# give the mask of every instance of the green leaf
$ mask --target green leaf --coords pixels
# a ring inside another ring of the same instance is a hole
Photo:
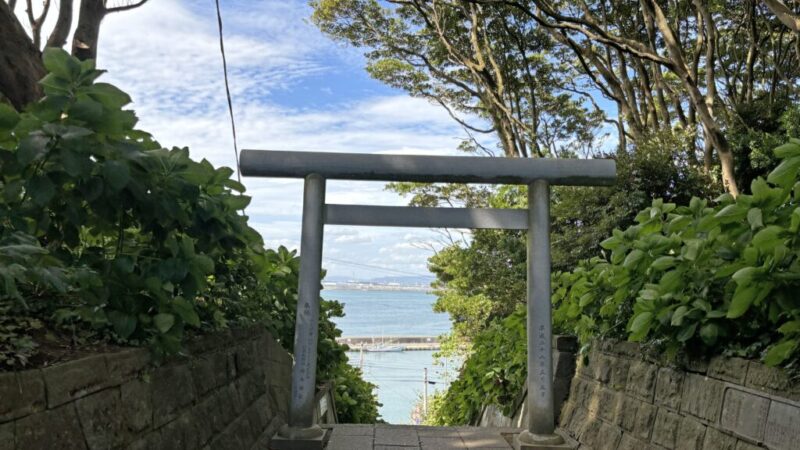
[[[137,324],[137,320],[136,316],[127,314],[119,311],[112,311],[107,312],[107,317],[114,329],[115,333],[123,339],[127,339],[135,330]]]
[[[701,327],[700,332],[700,336],[704,343],[709,346],[713,346],[716,342],[719,334],[719,328],[716,324],[712,323],[707,323]]]
[[[771,292],[772,288],[771,283],[756,283],[742,284],[738,285],[734,293],[727,315],[728,318],[737,318],[742,316],[750,307],[753,303],[758,302],[767,296]]]
[[[769,174],[767,180],[772,183],[781,187],[786,188],[792,186],[796,180],[798,173],[800,170],[800,156],[796,156],[784,160]]]
[[[671,256],[662,256],[653,261],[651,267],[656,270],[662,271],[671,268],[675,265],[675,258]]]
[[[782,159],[788,158],[796,156],[800,156],[800,145],[792,142],[781,145],[773,150],[774,155],[779,158]]]
[[[95,83],[87,88],[83,91],[91,97],[110,109],[118,109],[128,104],[132,101],[129,95],[111,84],[100,82],[102,83]]]
[[[13,129],[20,120],[19,114],[9,105],[4,103],[0,103],[0,131],[4,130],[9,131]]]
[[[93,124],[97,123],[104,119],[104,112],[102,104],[85,96],[84,98],[80,98],[71,105],[68,111],[68,114],[70,118]]]
[[[762,252],[771,252],[774,247],[783,240],[780,235],[784,232],[783,228],[775,225],[771,225],[766,227],[755,234],[751,242],[752,245]]]
[[[642,312],[636,316],[631,324],[631,331],[635,334],[639,334],[646,330],[650,326],[653,315],[651,312]]]
[[[679,342],[686,342],[694,336],[698,324],[696,322],[691,324],[690,324],[683,327],[676,337]]]
[[[800,332],[800,319],[784,323],[781,327],[779,327],[778,331],[785,335]]]
[[[179,315],[183,321],[192,326],[199,327],[200,325],[200,320],[194,306],[188,301],[182,297],[177,297],[172,303],[174,311]]]
[[[21,165],[26,166],[44,157],[47,153],[50,138],[41,133],[32,133],[20,141],[17,152],[17,160]]]
[[[762,212],[760,208],[752,208],[748,211],[747,218],[748,222],[750,225],[752,230],[763,227],[764,226]]]
[[[725,223],[743,220],[747,213],[747,209],[742,206],[738,204],[732,204],[725,207],[713,216]]]
[[[48,204],[55,194],[55,186],[49,178],[45,176],[38,176],[31,179],[27,187],[27,191],[34,203],[40,206]]]
[[[671,320],[671,326],[680,326],[682,323],[685,316],[689,311],[686,306],[682,305],[677,308],[673,314]]]
[[[166,313],[159,313],[153,317],[153,321],[156,327],[161,333],[165,333],[169,331],[172,327],[174,325],[175,319],[174,315]]]
[[[700,239],[690,239],[685,242],[684,250],[681,255],[687,260],[692,261],[696,260],[701,248],[702,242]]]
[[[763,269],[755,267],[745,267],[737,271],[732,275],[732,279],[737,282],[738,285],[748,284],[749,283],[763,273]]]
[[[628,254],[623,263],[623,266],[626,268],[631,269],[637,265],[641,261],[645,255],[643,251],[638,249],[634,249]]]
[[[126,187],[130,179],[130,172],[127,164],[121,161],[112,160],[104,162],[102,170],[103,176],[113,190],[118,191]]]
[[[48,71],[56,74],[68,80],[75,80],[81,71],[81,66],[79,61],[64,50],[60,48],[52,47],[47,47],[43,53],[43,62],[45,67]]]
[[[767,352],[764,358],[764,363],[769,366],[775,366],[780,364],[790,357],[798,345],[798,340],[787,340],[771,347]]]

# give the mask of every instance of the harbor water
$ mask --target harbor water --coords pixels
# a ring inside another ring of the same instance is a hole
[[[438,336],[451,330],[448,315],[433,312],[434,295],[418,291],[340,290],[324,290],[323,297],[329,300],[337,300],[344,304],[345,317],[336,319],[336,323],[343,332],[343,337],[354,336],[374,336],[378,342],[387,336]],[[414,410],[420,406],[424,388],[425,369],[428,369],[428,395],[432,396],[435,391],[445,389],[458,371],[453,361],[434,363],[434,351],[371,352],[354,352],[347,353],[350,363],[363,369],[365,379],[377,385],[378,400],[383,404],[379,411],[383,420],[395,424],[412,424],[417,422],[418,416]]]

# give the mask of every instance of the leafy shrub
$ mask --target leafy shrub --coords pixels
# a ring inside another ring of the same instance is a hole
[[[594,338],[612,337],[642,342],[673,357],[682,352],[695,355],[732,354],[748,357],[763,357],[765,363],[797,370],[800,359],[800,298],[796,293],[800,285],[800,140],[794,139],[773,151],[781,162],[766,178],[752,181],[752,195],[741,195],[735,199],[726,194],[718,198],[714,207],[696,196],[680,207],[659,199],[636,215],[634,224],[623,231],[615,228],[611,237],[602,241],[604,255],[580,262],[574,270],[552,274],[554,330],[576,334],[585,343]],[[519,307],[511,316],[495,319],[473,337],[472,350],[458,378],[442,396],[430,418],[432,424],[453,425],[473,423],[485,404],[496,404],[509,414],[526,380],[525,308]]]
[[[90,61],[81,62],[59,49],[46,49],[43,60],[49,73],[41,82],[46,97],[19,113],[0,103],[0,335],[0,366],[23,366],[37,349],[29,334],[33,327],[77,326],[94,330],[97,337],[128,345],[149,345],[158,357],[179,352],[189,331],[201,332],[231,325],[262,324],[291,349],[297,291],[298,256],[284,248],[265,250],[260,235],[249,226],[242,211],[250,201],[228,167],[214,168],[207,160],[193,161],[185,148],[164,149],[148,134],[134,128],[137,120],[133,111],[123,109],[132,99],[111,84],[94,82],[103,73]],[[363,382],[358,371],[347,366],[344,347],[334,342],[339,333],[330,318],[342,314],[341,305],[323,301],[319,379],[338,379],[337,400],[343,398],[342,416],[374,421],[377,405],[370,384]],[[358,397],[356,406],[343,400]]]
[[[435,407],[430,409],[426,421],[433,425],[451,425],[472,423],[482,411],[483,406],[490,404],[500,405],[506,415],[513,415],[511,409],[525,382],[527,370],[526,312],[523,306],[506,318],[493,321],[488,327],[476,335],[473,341],[473,352],[466,360],[458,377],[441,396],[436,398]]]
[[[555,320],[575,331],[583,339],[599,335],[613,335],[660,346],[673,355],[682,350],[690,353],[711,354],[727,351],[746,356],[763,355],[766,364],[797,365],[800,347],[800,299],[796,294],[800,281],[800,141],[793,139],[773,151],[782,162],[765,178],[756,178],[751,185],[751,195],[721,196],[714,207],[696,197],[683,207],[658,200],[637,215],[636,224],[623,231],[617,230],[601,245],[610,252],[608,261],[596,257],[572,273],[555,275]]]

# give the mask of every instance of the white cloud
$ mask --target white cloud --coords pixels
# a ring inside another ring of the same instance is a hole
[[[464,133],[442,109],[423,100],[388,91],[367,95],[371,88],[360,91],[359,98],[340,98],[337,85],[322,85],[313,89],[321,94],[307,102],[277,102],[274,95],[308,95],[310,81],[320,82],[329,74],[346,74],[364,65],[354,51],[334,44],[304,20],[308,13],[306,2],[226,2],[222,2],[225,25],[225,40],[240,148],[407,154],[453,154]],[[111,15],[104,21],[98,58],[100,67],[110,70],[103,80],[115,83],[133,97],[141,128],[152,133],[165,146],[188,146],[194,158],[205,158],[217,165],[235,166],[214,11],[197,9],[199,4],[169,0],[161,0],[127,13]],[[397,229],[326,227],[325,255],[339,259],[416,273],[426,273],[426,258],[432,253],[419,245],[420,241],[434,246],[438,236],[427,229],[413,232]],[[262,234],[267,246],[299,247],[302,200],[302,180],[247,178],[243,180],[253,200],[247,211],[253,227]],[[405,201],[384,189],[384,183],[329,181],[326,201],[333,203],[401,205]],[[330,275],[382,276],[385,272],[326,261]]]

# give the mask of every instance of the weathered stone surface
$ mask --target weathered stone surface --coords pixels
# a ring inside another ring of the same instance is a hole
[[[235,352],[237,371],[240,373],[248,372],[254,368],[256,364],[256,351],[254,343],[251,341],[247,341],[237,345]]]
[[[748,369],[748,361],[742,358],[718,356],[711,359],[709,363],[708,372],[708,376],[719,379],[743,385],[745,381]]]
[[[642,450],[648,448],[647,442],[639,440],[635,438],[631,435],[627,433],[623,433],[617,450]]]
[[[391,428],[382,426],[375,429],[375,444],[390,445],[411,446],[418,445],[419,441],[419,437],[413,428]]]
[[[686,375],[681,400],[681,411],[712,422],[716,422],[719,417],[721,407],[723,390],[724,386],[722,382],[700,375],[691,373]]]
[[[599,395],[599,401],[598,416],[609,423],[616,423],[618,415],[620,412],[623,394],[606,388],[601,388]]]
[[[770,402],[768,398],[733,388],[727,388],[724,395],[723,406],[720,424],[722,428],[734,432],[739,435],[758,441],[762,440],[766,425]]]
[[[152,393],[152,399],[154,415],[154,426],[159,427],[175,419],[180,411],[194,401],[194,386],[189,365],[184,364],[161,367],[153,374]]]
[[[86,449],[85,443],[78,418],[76,413],[74,404],[68,404],[58,408],[33,414],[23,418],[15,422],[15,434],[18,449]]]
[[[46,406],[45,385],[39,370],[29,370],[17,373],[12,372],[0,373],[0,422],[8,421],[44,410]]]
[[[656,407],[647,403],[629,397],[625,397],[623,401],[622,407],[620,411],[620,419],[618,423],[623,429],[639,439],[645,441],[649,440],[655,419],[656,415]]]
[[[792,383],[789,377],[784,370],[776,367],[768,367],[758,362],[752,361],[749,363],[746,381],[746,386],[777,394],[795,401],[800,401],[800,383],[796,384]]]
[[[658,367],[647,362],[641,361],[635,361],[630,365],[626,385],[626,390],[633,395],[648,402],[653,402],[656,385],[658,371]]]
[[[325,450],[372,450],[373,446],[373,437],[371,436],[344,435],[331,439],[331,440]]]
[[[121,403],[126,406],[123,409],[124,422],[127,430],[133,433],[137,433],[148,428],[152,423],[153,416],[152,395],[152,388],[151,384],[138,379],[134,379],[127,382],[120,387],[120,391]]]
[[[604,354],[600,353],[590,357],[590,363],[593,367],[592,375],[595,380],[606,384],[610,381],[614,358]]]
[[[15,446],[14,423],[9,421],[8,423],[0,424],[0,450],[14,450]]]
[[[743,440],[738,440],[736,446],[736,450],[762,450],[763,448]]]
[[[584,422],[579,434],[579,440],[582,444],[590,446],[593,448],[600,445],[600,441],[601,430],[603,426],[603,422],[601,420],[594,418],[587,418]]]
[[[656,417],[652,435],[652,442],[667,448],[670,449],[674,449],[677,437],[677,434],[681,419],[681,416],[659,407]]]
[[[85,439],[90,449],[102,449],[117,448],[127,441],[127,431],[123,421],[124,417],[121,410],[120,395],[119,389],[115,388],[98,392],[79,399],[76,403],[76,408]]]
[[[684,361],[684,366],[687,371],[696,373],[704,375],[708,372],[709,363],[708,359],[690,358]]]
[[[682,372],[669,368],[660,368],[658,371],[658,377],[655,392],[655,402],[656,404],[665,406],[675,410],[679,410],[683,388],[684,375]]]
[[[151,449],[216,448],[234,449],[267,448],[271,437],[285,421],[288,411],[291,359],[277,346],[271,360],[265,357],[269,343],[263,331],[232,334],[222,340],[211,338],[203,341],[208,351],[201,357],[173,359],[171,364],[154,370],[149,367],[149,354],[146,350],[134,349],[80,359],[41,370],[0,374],[0,450],[34,449],[111,448]]]
[[[587,421],[588,414],[587,410],[577,406],[568,425],[566,428],[572,437],[578,438],[580,434],[583,429],[584,425]]]
[[[617,447],[623,433],[615,426],[605,423],[603,423],[600,428],[598,440],[593,447],[597,450],[616,450]]]
[[[150,353],[147,349],[141,348],[134,348],[112,353],[105,355],[107,369],[110,379],[109,385],[117,385],[137,375],[148,367],[151,361]]]
[[[775,400],[772,400],[770,408],[764,438],[764,443],[771,448],[780,449],[794,449],[800,447],[800,407]]]
[[[703,445],[703,450],[734,450],[736,445],[736,438],[727,434],[721,432],[709,426],[707,427]]]
[[[690,417],[683,417],[680,423],[676,440],[676,450],[701,450],[703,445],[706,431],[706,426],[695,419]]]
[[[105,355],[96,355],[55,365],[41,370],[46,384],[48,408],[53,408],[67,402],[81,397],[107,386],[110,380],[108,374]]]
[[[193,378],[195,385],[195,391],[197,395],[204,395],[211,390],[223,385],[227,380],[227,354],[222,352],[208,352],[195,359],[192,364]]]
[[[608,382],[608,386],[616,390],[625,390],[626,384],[628,379],[630,363],[627,359],[615,358],[610,358],[611,370]]]
[[[575,402],[568,401],[563,404],[560,414],[556,422],[564,426],[568,425],[576,408]]]
[[[157,431],[152,431],[132,443],[128,446],[127,450],[150,450],[157,449],[161,447],[160,433]]]

